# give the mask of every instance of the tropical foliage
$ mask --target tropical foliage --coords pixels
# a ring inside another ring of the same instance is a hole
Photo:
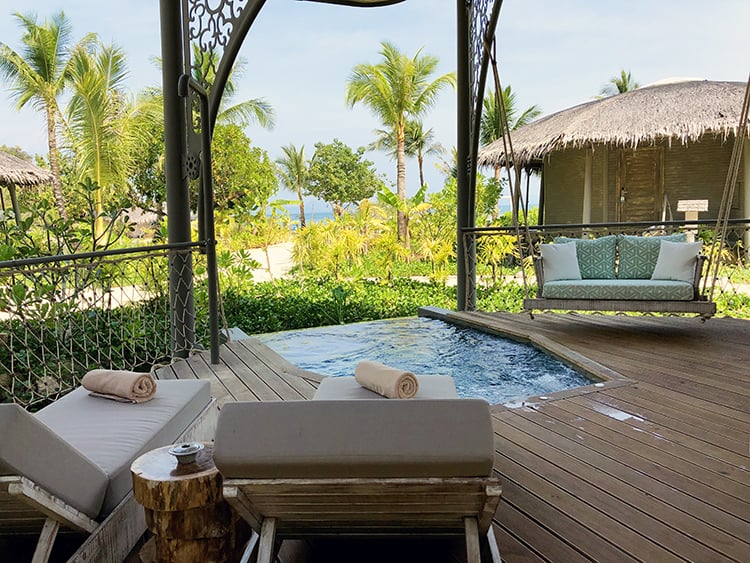
[[[355,66],[348,80],[346,96],[347,104],[351,107],[359,103],[366,105],[380,119],[389,135],[395,138],[395,152],[397,167],[397,196],[402,200],[406,200],[406,131],[409,120],[420,120],[434,104],[441,90],[447,86],[455,86],[456,80],[455,73],[448,73],[432,79],[440,61],[436,57],[424,54],[419,50],[411,59],[390,42],[382,42],[381,47],[381,62],[375,64],[363,63]],[[407,221],[404,213],[398,212],[398,240],[407,241]]]
[[[216,125],[212,147],[214,194],[216,209],[230,211],[239,216],[246,212],[255,211],[266,206],[269,200],[278,191],[278,184],[276,176],[276,168],[265,150],[252,145],[250,140],[238,125]],[[197,192],[191,200],[197,202]]]
[[[355,151],[336,138],[332,143],[325,144],[320,142],[315,144],[315,151],[309,167],[307,189],[310,194],[331,204],[335,216],[341,216],[345,209],[350,205],[371,197],[383,187],[383,182],[377,175],[371,161],[364,159],[364,148],[360,148]]]
[[[612,77],[604,87],[600,90],[599,98],[608,97],[618,94],[628,92],[636,89],[640,87],[640,84],[633,79],[629,70],[627,71],[622,69],[619,76]]]
[[[18,12],[14,15],[22,29],[22,50],[19,54],[4,43],[0,43],[0,75],[10,88],[18,109],[24,108],[29,102],[38,111],[44,112],[46,118],[48,145],[49,150],[48,157],[53,177],[53,190],[58,211],[62,217],[66,217],[65,200],[62,187],[60,158],[58,146],[57,130],[61,119],[61,111],[57,100],[67,86],[72,70],[71,24],[60,11],[49,20],[39,24],[35,15],[23,15]],[[78,44],[77,48],[85,48],[93,39],[93,34],[88,34]]]
[[[305,209],[303,196],[308,194],[308,163],[305,156],[304,146],[297,149],[294,144],[290,144],[281,148],[284,155],[276,160],[279,178],[283,185],[296,194],[299,201],[299,226],[303,228],[306,226]]]

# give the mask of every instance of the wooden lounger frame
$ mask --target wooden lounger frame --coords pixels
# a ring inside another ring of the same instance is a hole
[[[272,563],[279,539],[331,536],[369,537],[374,536],[391,537],[409,535],[464,535],[466,542],[467,562],[479,563],[481,559],[481,538],[487,537],[492,561],[501,562],[492,527],[492,519],[500,500],[501,492],[500,480],[492,478],[352,478],[348,479],[228,479],[224,481],[223,496],[260,536],[260,541],[251,548],[258,547],[258,563]]]
[[[44,563],[49,559],[58,531],[62,528],[90,535],[68,561],[105,562],[123,561],[139,540],[146,530],[144,510],[136,502],[131,491],[127,495],[105,520],[98,522],[72,507],[23,476],[0,476],[0,535],[37,533],[41,531],[31,563]],[[214,398],[175,441],[209,440],[214,435],[218,413],[216,402]]]

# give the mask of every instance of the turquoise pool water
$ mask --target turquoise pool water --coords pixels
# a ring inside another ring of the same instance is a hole
[[[591,380],[558,360],[529,345],[433,319],[415,317],[349,324],[264,334],[256,336],[276,352],[298,367],[329,376],[353,375],[355,365],[361,360],[374,360],[422,375],[450,375],[454,378],[459,396],[483,398],[494,405],[514,403],[534,395],[541,395],[589,384]]]

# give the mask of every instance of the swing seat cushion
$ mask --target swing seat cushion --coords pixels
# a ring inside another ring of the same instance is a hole
[[[621,279],[651,279],[661,250],[661,242],[683,243],[687,241],[685,233],[676,233],[671,235],[655,236],[642,236],[618,235],[617,246],[619,257],[619,264],[617,277]]]
[[[594,239],[580,239],[564,237],[555,237],[554,244],[564,244],[574,242],[576,247],[577,260],[581,279],[611,279],[616,277],[616,261],[617,235],[609,235]]]
[[[584,280],[569,280],[547,281],[543,284],[542,297],[550,299],[622,300],[689,301],[694,300],[694,287],[692,283],[674,280],[640,279],[586,279]]]

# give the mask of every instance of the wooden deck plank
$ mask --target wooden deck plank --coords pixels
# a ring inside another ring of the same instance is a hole
[[[546,497],[555,499],[555,507],[566,514],[575,514],[582,528],[593,530],[614,543],[623,551],[645,561],[661,561],[673,559],[677,556],[684,558],[696,557],[700,560],[709,560],[717,557],[717,553],[700,543],[701,539],[710,540],[715,536],[714,531],[704,533],[705,538],[696,539],[690,532],[700,532],[706,530],[705,524],[674,509],[659,499],[643,498],[643,493],[631,484],[630,479],[623,480],[584,462],[568,452],[569,446],[563,443],[558,448],[518,430],[511,424],[495,425],[500,443],[513,452],[520,467],[532,467],[539,476],[528,485],[535,491],[545,491]],[[671,518],[680,518],[682,529],[676,530],[663,522]],[[610,553],[607,557],[594,556],[594,560],[605,561],[621,558]],[[557,527],[561,526],[555,517],[550,523]],[[550,484],[555,488],[546,491]]]
[[[217,400],[219,407],[228,401],[236,401],[242,393],[247,393],[247,389],[240,385],[238,380],[232,371],[227,369],[225,365],[221,363],[214,365],[210,365],[210,353],[203,352],[195,355],[192,362],[178,362],[173,365],[184,364],[190,367],[194,377],[201,379],[207,379],[210,381],[212,394]]]
[[[739,499],[750,499],[750,482],[744,476],[745,472],[739,467],[699,450],[700,446],[695,441],[684,439],[684,443],[680,443],[673,433],[662,427],[643,425],[637,419],[630,417],[622,421],[571,401],[558,401],[547,408],[559,408],[577,417],[579,427],[619,445],[623,448],[640,454],[680,473],[690,475],[694,480]],[[747,514],[750,514],[750,501],[745,508]],[[742,507],[743,501],[735,500],[740,503],[738,507]],[[711,445],[703,444],[707,450]]]
[[[233,347],[225,347],[222,353],[222,359],[227,365],[242,381],[260,401],[274,401],[283,400],[284,394],[265,381],[262,376],[263,372],[269,369],[263,364],[258,362],[257,358],[253,358],[249,361],[243,361],[243,358],[239,358],[235,352]]]
[[[257,340],[253,339],[245,339],[233,342],[228,348],[235,354],[238,360],[246,365],[270,388],[274,389],[279,397],[283,400],[295,400],[312,398],[315,388],[295,373],[301,371],[275,353],[269,348]]]
[[[574,550],[595,561],[631,559],[626,553],[605,538],[609,535],[622,541],[631,542],[630,549],[635,553],[647,552],[666,558],[664,551],[653,545],[647,546],[648,541],[614,519],[610,518],[604,513],[588,505],[575,495],[559,485],[545,480],[544,475],[540,475],[523,466],[524,458],[528,459],[529,455],[521,456],[516,460],[497,455],[496,466],[501,469],[504,493],[518,509],[530,515],[546,530],[554,529],[557,534],[566,539]],[[543,473],[548,468],[534,468]],[[503,522],[502,517],[496,516],[498,522]],[[499,438],[498,443],[503,444],[503,440]],[[582,533],[585,528],[588,532]]]
[[[707,487],[697,486],[690,476],[678,473],[651,460],[638,453],[632,453],[594,435],[583,433],[575,418],[554,418],[547,409],[542,413],[527,409],[515,409],[508,418],[517,429],[558,447],[564,447],[567,452],[583,462],[631,485],[642,493],[666,503],[687,514],[700,515],[705,523],[718,528],[739,539],[746,537],[750,529],[748,522],[730,512],[714,506],[709,502],[713,497],[714,491]]]
[[[619,391],[615,389],[593,394],[593,400],[612,409],[630,413],[635,417],[646,420],[675,431],[681,431],[706,442],[733,452],[745,458],[748,452],[747,431],[743,431],[730,424],[726,417],[712,416],[712,410],[695,408],[688,412],[683,411],[678,413],[671,409],[665,410],[663,401],[668,398],[662,395],[662,402],[658,402],[650,395],[639,394],[634,392],[634,386],[629,386],[625,391]]]
[[[736,428],[739,432],[750,433],[750,418],[743,412],[699,398],[693,397],[658,386],[642,382],[638,382],[630,386],[630,393],[635,396],[644,395],[651,398],[658,404],[662,405],[664,412],[673,412],[679,418],[681,413],[691,413],[704,419],[709,423],[719,421],[720,427],[727,425],[731,428]]]
[[[750,464],[749,457],[750,414],[750,321],[716,318],[703,323],[694,318],[551,314],[539,314],[533,319],[524,314],[469,312],[448,315],[454,320],[542,347],[587,371],[615,379],[600,387],[591,386],[550,395],[550,401],[532,397],[523,408],[492,407],[496,452],[495,470],[503,482],[503,497],[493,522],[505,562],[722,560],[746,561],[750,548]],[[222,346],[222,364],[212,367],[201,354],[187,359],[190,371],[179,365],[162,368],[175,377],[213,377],[231,400],[292,400],[311,397],[322,377],[295,367],[252,339]]]

